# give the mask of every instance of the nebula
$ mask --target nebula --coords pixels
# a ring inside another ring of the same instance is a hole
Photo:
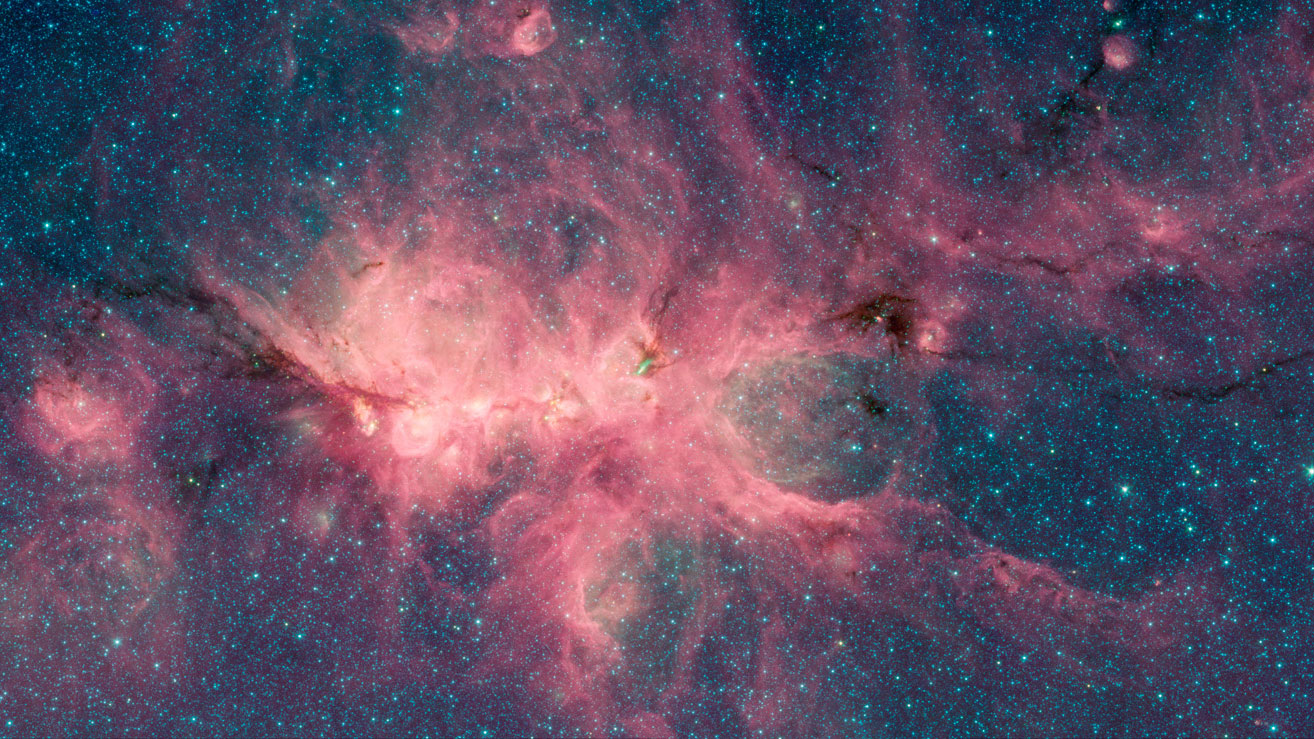
[[[0,262],[0,680],[0,736],[820,737],[825,736],[1300,736],[1314,734],[1314,517],[1314,248],[1314,6],[1292,4],[1115,2],[995,3],[709,2],[33,0],[7,12]]]

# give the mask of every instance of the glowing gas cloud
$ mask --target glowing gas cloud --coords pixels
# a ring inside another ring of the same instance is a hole
[[[18,11],[15,56],[14,130],[4,238],[0,583],[0,734],[143,736],[961,736],[1296,735],[1311,732],[1311,435],[1314,304],[1309,301],[1314,9],[1098,2],[927,7],[916,3],[281,1],[273,2],[86,2]]]

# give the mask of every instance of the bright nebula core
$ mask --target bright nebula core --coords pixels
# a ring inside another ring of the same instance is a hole
[[[1248,0],[858,1],[845,0],[9,0],[0,28],[0,736],[939,737],[1312,736],[1314,727],[1314,209],[1314,4]]]

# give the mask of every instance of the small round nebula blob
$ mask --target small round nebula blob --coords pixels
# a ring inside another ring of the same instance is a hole
[[[1104,38],[1102,50],[1104,62],[1111,68],[1118,71],[1124,71],[1129,69],[1139,60],[1139,50],[1135,42],[1125,35],[1117,34]]]

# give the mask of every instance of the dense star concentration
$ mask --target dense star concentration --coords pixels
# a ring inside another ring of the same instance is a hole
[[[1314,4],[1240,0],[1108,0],[889,2],[601,0],[7,0],[0,30],[0,735],[209,736],[1314,736],[1314,424]]]

